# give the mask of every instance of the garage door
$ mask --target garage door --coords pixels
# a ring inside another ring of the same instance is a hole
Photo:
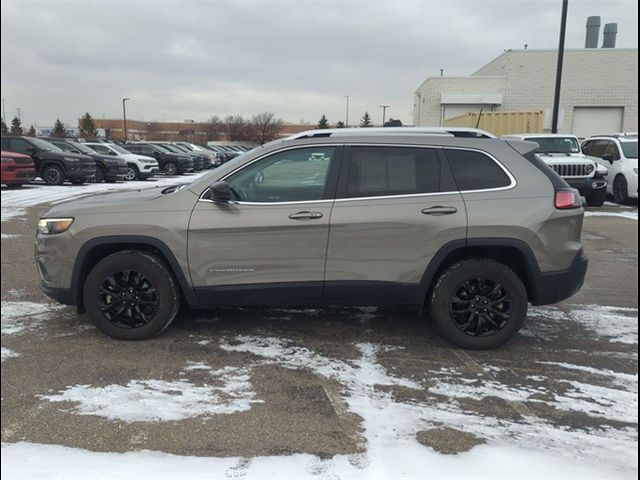
[[[623,125],[623,107],[575,107],[573,112],[572,133],[580,137],[587,137],[599,134],[607,134],[622,131]]]

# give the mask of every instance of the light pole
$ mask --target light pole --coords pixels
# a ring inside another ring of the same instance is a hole
[[[417,119],[417,125],[414,126],[420,126],[420,119],[421,101],[421,92],[416,92],[417,100],[418,100]]]
[[[563,66],[565,45],[566,27],[567,22],[568,0],[563,0],[562,7],[561,21],[558,53],[555,90],[552,119],[552,133],[558,133],[559,109],[560,98]]]
[[[349,95],[345,95],[346,100],[346,104],[345,123],[345,128],[348,128],[349,124]]]
[[[391,105],[380,105],[380,107],[382,110],[382,126],[384,126],[386,118],[386,109],[391,107],[389,106]]]
[[[130,98],[123,98],[122,100],[123,114],[123,130],[124,140],[126,143],[127,139],[127,135],[126,106],[126,101],[130,100]]]

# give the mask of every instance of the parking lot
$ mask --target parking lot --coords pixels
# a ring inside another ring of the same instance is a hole
[[[611,204],[587,212],[583,241],[591,262],[585,287],[574,299],[552,307],[531,308],[525,329],[506,347],[488,352],[466,352],[443,342],[428,322],[408,312],[370,308],[346,309],[221,309],[210,311],[182,311],[169,329],[156,339],[142,342],[117,342],[99,333],[84,315],[51,302],[36,289],[38,280],[33,258],[33,237],[38,217],[52,204],[76,196],[123,188],[151,188],[184,181],[185,177],[164,177],[156,182],[88,185],[74,188],[29,186],[19,191],[2,191],[2,413],[3,475],[45,476],[70,463],[75,468],[65,478],[87,478],[87,471],[102,472],[107,479],[138,473],[140,478],[281,478],[438,478],[471,475],[505,479],[528,472],[531,477],[631,478],[638,469],[638,208]]]

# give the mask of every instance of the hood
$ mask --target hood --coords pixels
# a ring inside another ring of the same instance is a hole
[[[80,215],[98,215],[107,213],[130,212],[142,212],[164,208],[158,204],[166,202],[167,211],[172,210],[168,204],[174,199],[176,194],[163,194],[162,191],[170,187],[159,187],[147,188],[139,190],[122,192],[121,191],[109,193],[86,196],[55,205],[43,217],[74,217]],[[194,194],[188,189],[181,189],[178,193],[188,192],[189,196]]]
[[[553,160],[557,161],[559,160],[574,161],[578,161],[595,163],[592,159],[582,153],[547,153],[543,153],[539,152],[535,154],[542,158],[540,159],[547,160]]]

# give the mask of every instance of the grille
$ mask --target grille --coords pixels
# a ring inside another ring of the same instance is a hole
[[[31,165],[33,164],[33,160],[30,158],[14,158],[15,164],[20,165]]]
[[[565,177],[587,177],[590,175],[587,171],[588,165],[584,164],[573,164],[561,165],[555,164],[551,166],[560,176]]]

